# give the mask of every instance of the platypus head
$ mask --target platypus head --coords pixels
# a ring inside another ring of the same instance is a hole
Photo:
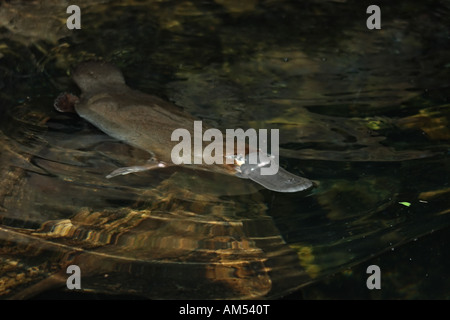
[[[105,62],[86,62],[79,65],[75,70],[73,74],[73,78],[76,83],[83,93],[88,92],[94,92],[107,86],[123,85],[125,82],[124,78],[120,70],[116,67],[112,65]]]

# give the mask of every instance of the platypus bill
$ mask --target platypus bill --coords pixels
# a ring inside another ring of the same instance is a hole
[[[140,166],[120,168],[109,174],[106,178],[147,170],[172,166],[171,151],[178,141],[171,141],[171,133],[178,128],[184,128],[192,132],[193,124],[196,119],[173,104],[160,98],[137,91],[128,87],[120,70],[111,64],[100,62],[86,62],[79,65],[73,74],[73,78],[82,92],[80,99],[70,94],[63,94],[55,100],[55,108],[62,112],[75,111],[82,117],[107,134],[126,143],[147,151],[152,155],[152,159]],[[201,165],[192,165],[198,168],[224,173],[251,180],[270,190],[280,192],[295,192],[304,190],[312,187],[312,182],[308,179],[297,176],[279,167],[277,173],[272,175],[261,175],[261,169],[272,166],[273,157],[262,155],[260,150],[252,150],[260,154],[259,159],[270,159],[265,162],[261,161],[257,164],[249,164],[248,153],[253,151],[246,147],[246,155],[235,154],[231,155],[224,154],[226,158],[244,159],[244,161],[236,161],[231,165],[225,164]],[[193,154],[193,157],[202,156]]]

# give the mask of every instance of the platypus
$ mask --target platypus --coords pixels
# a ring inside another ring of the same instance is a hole
[[[84,62],[77,67],[73,73],[73,79],[82,92],[80,99],[70,94],[62,94],[55,100],[55,108],[62,112],[73,111],[107,134],[128,144],[146,151],[151,155],[151,159],[146,163],[139,166],[120,168],[105,176],[109,178],[134,172],[167,167],[175,165],[171,156],[172,150],[179,142],[170,140],[175,129],[183,128],[194,134],[194,123],[197,119],[179,107],[161,98],[134,90],[127,86],[122,73],[118,68],[111,64],[103,62]],[[183,165],[222,173],[246,179],[250,179],[270,190],[280,192],[295,192],[304,190],[312,187],[312,182],[308,179],[297,176],[279,167],[277,173],[272,175],[261,175],[261,169],[272,165],[275,159],[266,154],[262,150],[251,147],[247,144],[243,155],[235,149],[231,153],[224,149],[224,158],[234,158],[234,163],[229,164],[225,160],[220,164]],[[258,162],[253,164],[248,161],[249,155],[254,152],[259,153]],[[201,154],[195,154],[195,149],[192,158],[201,157]]]

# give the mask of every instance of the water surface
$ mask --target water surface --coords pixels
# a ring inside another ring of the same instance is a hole
[[[312,298],[412,298],[448,298],[448,278],[443,276],[449,255],[438,239],[446,237],[449,224],[449,54],[448,3],[429,1],[379,4],[382,11],[382,30],[367,30],[365,1],[156,1],[122,1],[78,1],[82,11],[82,29],[70,31],[65,27],[66,8],[57,1],[41,3],[14,1],[0,4],[0,169],[3,178],[0,184],[0,296],[25,298],[64,287],[65,267],[77,263],[83,271],[83,288],[102,295],[121,294],[151,298],[280,298],[296,292]],[[79,62],[92,59],[110,61],[122,69],[130,87],[168,99],[216,128],[276,128],[280,130],[281,165],[289,171],[315,181],[314,189],[292,195],[261,190],[249,181],[188,169],[170,169],[141,173],[108,180],[104,177],[117,167],[144,163],[149,154],[110,138],[75,115],[61,114],[53,110],[53,100],[62,92],[80,93],[70,78],[70,72]],[[371,294],[365,287],[367,265],[379,264],[390,288]],[[416,251],[418,245],[436,251],[432,270],[423,254],[412,260],[397,258]],[[343,296],[342,285],[348,285],[347,295]]]

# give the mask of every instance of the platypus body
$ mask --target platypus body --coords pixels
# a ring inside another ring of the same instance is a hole
[[[194,123],[197,119],[173,104],[158,97],[140,92],[128,87],[120,70],[111,64],[100,62],[85,62],[78,66],[73,74],[73,78],[82,92],[79,100],[72,96],[57,99],[55,103],[56,110],[68,111],[72,106],[79,115],[107,134],[126,143],[146,151],[152,155],[152,159],[147,163],[140,166],[121,168],[108,175],[108,178],[133,172],[165,167],[175,165],[172,161],[172,149],[180,142],[170,140],[175,129],[183,128],[189,131],[193,137]],[[310,180],[291,174],[280,167],[275,175],[261,175],[261,169],[270,163],[253,164],[243,161],[237,161],[233,164],[226,164],[226,157],[245,159],[249,152],[258,152],[258,150],[253,150],[247,145],[245,149],[246,155],[238,154],[227,154],[224,148],[224,159],[223,164],[201,165],[186,165],[252,180],[270,190],[281,192],[296,192],[310,188],[312,184]],[[202,154],[195,154],[195,149],[191,157],[202,157]]]

